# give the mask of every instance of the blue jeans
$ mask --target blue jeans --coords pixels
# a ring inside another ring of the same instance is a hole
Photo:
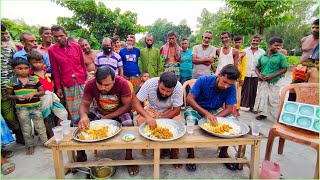
[[[40,137],[41,142],[44,143],[48,140],[47,137],[46,130],[40,107],[23,107],[21,108],[16,108],[17,114],[21,128],[25,142],[26,147],[30,147],[34,146],[34,139],[32,134],[32,130],[31,119],[32,119],[34,125]]]

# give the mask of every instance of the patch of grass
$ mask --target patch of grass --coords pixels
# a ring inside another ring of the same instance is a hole
[[[300,63],[300,60],[301,56],[288,56],[286,57],[287,59],[288,65],[296,65]]]

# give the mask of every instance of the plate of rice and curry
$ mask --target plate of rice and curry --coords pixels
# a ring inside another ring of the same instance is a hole
[[[90,122],[90,126],[87,128],[83,128],[81,129],[77,128],[72,135],[73,139],[80,142],[95,142],[111,138],[120,132],[122,128],[122,124],[117,121],[113,120],[108,120],[104,119],[106,120],[100,120],[92,121]]]
[[[177,139],[181,137],[186,133],[186,129],[185,125],[178,121],[171,119],[159,118],[161,119],[156,119],[157,125],[157,127],[153,129],[150,128],[149,125],[145,122],[139,126],[139,133],[144,137],[150,140],[163,142],[176,140]]]
[[[250,130],[247,124],[246,124],[235,119],[222,117],[217,117],[218,123],[214,124],[211,124],[210,122],[203,118],[198,121],[198,126],[199,124],[200,128],[212,135],[224,138],[234,138],[239,137],[248,133]]]

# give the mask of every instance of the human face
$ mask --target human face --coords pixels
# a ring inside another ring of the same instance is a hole
[[[260,39],[258,38],[253,38],[251,41],[251,47],[254,48],[258,48],[260,41]]]
[[[133,49],[134,39],[129,37],[128,39],[127,37],[127,48],[129,49]]]
[[[280,48],[281,50],[282,44],[280,43],[276,42],[271,45],[269,45],[269,51],[273,53],[273,54],[276,53]]]
[[[30,62],[32,69],[37,70],[42,70],[44,67],[44,60],[40,60],[38,61],[34,59],[32,59],[28,62]]]
[[[10,41],[10,34],[6,31],[1,31],[1,41],[6,42]]]
[[[188,40],[183,40],[185,41],[181,41],[181,47],[185,52],[188,48],[189,44],[188,45]]]
[[[209,46],[212,39],[212,34],[208,33],[205,33],[202,37],[203,45],[208,46]]]
[[[85,40],[80,43],[79,44],[81,47],[83,52],[85,53],[89,53],[91,51],[91,47],[89,43]]]
[[[147,36],[145,42],[147,45],[153,45],[153,43],[154,41],[152,36]]]
[[[159,81],[158,85],[157,96],[160,101],[164,101],[171,96],[174,89],[174,87],[170,88],[165,87],[165,85],[161,82]]]
[[[115,47],[118,49],[122,48],[121,47],[121,43],[118,39],[115,43]]]
[[[101,83],[100,85],[97,81],[96,84],[98,89],[100,93],[104,95],[108,94],[108,93],[112,88],[114,86],[114,82],[111,77],[111,75],[108,76],[108,77],[102,80],[101,79]]]
[[[312,34],[315,39],[319,39],[319,25],[312,25]]]
[[[235,80],[228,79],[226,75],[224,76],[222,76],[219,72],[216,82],[216,84],[219,91],[223,91],[230,87],[231,86],[237,81]]]
[[[231,38],[227,35],[229,34],[224,34],[220,36],[223,47],[228,47],[230,44]]]
[[[43,42],[46,42],[51,43],[52,41],[52,35],[51,30],[44,30],[42,34],[40,35],[42,39]]]
[[[243,41],[241,40],[237,41],[233,41],[233,44],[234,48],[238,49],[238,51],[243,43]]]
[[[141,82],[146,82],[149,78],[150,77],[149,73],[144,73],[142,76],[141,80],[143,81]]]
[[[25,46],[23,47],[31,48],[29,49],[37,48],[37,43],[36,38],[32,35],[25,35],[24,37],[24,41],[23,39],[22,44]]]
[[[168,38],[168,42],[171,44],[175,44],[176,42],[176,38],[173,34],[173,36],[169,36]]]
[[[15,74],[19,77],[27,77],[29,73],[29,66],[25,64],[19,64],[21,65],[17,65],[14,69]]]
[[[58,31],[53,31],[52,34],[55,41],[59,44],[63,46],[67,45],[67,34],[65,34],[61,29]]]

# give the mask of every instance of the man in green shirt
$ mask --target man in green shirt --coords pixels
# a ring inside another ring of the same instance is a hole
[[[272,37],[269,41],[269,48],[267,53],[260,56],[257,63],[255,71],[258,77],[259,81],[258,83],[257,94],[254,107],[254,111],[261,113],[261,114],[255,118],[258,120],[266,119],[267,117],[266,115],[270,112],[273,117],[276,118],[279,104],[279,92],[281,85],[281,79],[287,70],[287,62],[285,56],[278,52],[279,47],[282,43],[282,39],[277,37]]]
[[[147,47],[141,50],[140,55],[140,60],[137,62],[139,62],[140,72],[148,72],[150,76],[150,78],[155,77],[159,77],[163,71],[163,63],[160,58],[160,50],[157,48],[152,47],[154,40],[153,35],[149,34],[147,34],[145,38],[145,42]]]

